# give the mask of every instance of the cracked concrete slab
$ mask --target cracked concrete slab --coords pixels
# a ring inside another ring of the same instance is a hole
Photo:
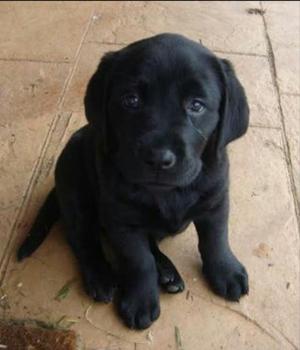
[[[278,108],[278,104],[276,99],[275,92],[269,67],[268,59],[264,57],[243,56],[230,54],[218,54],[218,56],[229,59],[233,64],[237,74],[246,91],[250,108],[250,124],[252,125],[268,127],[280,127],[280,116]]]
[[[114,2],[108,2],[97,4],[97,20],[92,24],[88,39],[100,42],[121,43],[129,43],[143,37],[152,35],[162,32],[179,32],[196,40],[200,40],[206,45],[214,49],[261,54],[266,54],[266,48],[264,38],[263,28],[260,16],[252,16],[247,13],[247,8],[259,7],[259,2],[255,1],[231,2],[220,2],[214,3],[207,1],[175,1],[171,3],[162,1],[156,2],[125,2],[117,4]],[[122,13],[118,17],[116,13]],[[247,20],[247,26],[243,25]]]
[[[123,46],[117,45],[113,45],[101,44],[93,42],[88,42],[83,44],[82,50],[79,59],[78,65],[74,73],[68,89],[66,93],[63,105],[63,109],[73,111],[79,111],[83,112],[84,106],[83,101],[87,85],[89,80],[92,75],[96,70],[102,56],[106,53],[112,51],[118,50]]]

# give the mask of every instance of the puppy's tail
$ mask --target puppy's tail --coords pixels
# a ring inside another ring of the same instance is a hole
[[[59,219],[60,215],[59,206],[55,191],[55,188],[53,188],[48,195],[44,203],[39,211],[36,219],[24,242],[22,244],[18,251],[17,256],[18,262],[29,256],[40,246],[46,237],[50,230],[53,224]]]

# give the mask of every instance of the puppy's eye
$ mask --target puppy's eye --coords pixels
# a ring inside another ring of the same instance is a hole
[[[140,103],[141,103],[140,99],[138,95],[134,93],[129,93],[122,96],[122,103],[123,107],[127,108],[128,109],[137,109],[139,106],[140,108]]]
[[[199,98],[192,98],[188,100],[187,100],[185,104],[185,108],[190,112],[195,113],[201,113],[204,109],[205,107],[202,102]]]

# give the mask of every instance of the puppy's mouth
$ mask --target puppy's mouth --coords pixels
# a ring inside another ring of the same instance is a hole
[[[180,189],[190,186],[200,173],[202,168],[202,162],[198,160],[198,162],[188,166],[190,167],[185,166],[185,171],[169,174],[161,172],[151,173],[144,171],[143,168],[137,167],[128,167],[128,164],[124,164],[121,162],[117,163],[116,165],[122,177],[129,183],[148,190],[149,191],[164,192],[173,190]]]
[[[148,183],[144,183],[141,185],[152,191],[169,191],[175,188],[176,188],[176,186],[169,184],[154,182],[150,182]]]
[[[152,179],[141,183],[141,185],[148,189],[148,190],[158,192],[164,192],[182,188],[189,186],[195,179],[199,174],[201,172],[202,164],[203,163],[197,163],[198,166],[193,169],[188,175],[182,176],[177,175],[176,181],[167,181],[167,179],[166,178],[164,182],[159,176],[160,174],[158,173],[155,179],[152,180]]]

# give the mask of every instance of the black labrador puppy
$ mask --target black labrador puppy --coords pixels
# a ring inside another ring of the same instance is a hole
[[[246,270],[231,251],[228,240],[228,174],[229,164],[226,152],[226,145],[244,134],[248,126],[248,105],[244,91],[229,61],[218,58],[203,46],[182,36],[173,34],[161,34],[132,44],[116,52],[109,52],[103,58],[88,85],[84,102],[88,124],[73,134],[58,160],[55,173],[56,184],[39,213],[33,227],[18,253],[19,261],[28,256],[41,244],[54,222],[61,216],[66,227],[67,238],[79,262],[86,291],[94,300],[107,302],[111,301],[116,283],[118,287],[117,307],[119,312],[127,326],[142,329],[148,327],[159,315],[159,284],[167,291],[173,293],[184,290],[184,283],[174,265],[159,249],[157,242],[167,236],[183,231],[189,223],[194,222],[198,234],[204,274],[214,291],[227,299],[235,301],[248,292],[248,280]]]

